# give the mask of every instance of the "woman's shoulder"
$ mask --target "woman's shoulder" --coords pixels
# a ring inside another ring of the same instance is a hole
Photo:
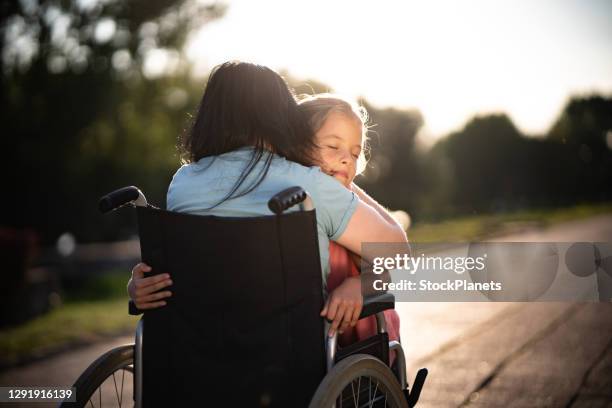
[[[328,178],[329,176],[324,173],[319,166],[306,166],[296,162],[287,159],[281,156],[274,154],[271,164],[271,168],[276,171],[287,176],[303,177],[309,180],[318,179],[322,177]]]
[[[193,179],[193,176],[199,173],[197,170],[200,167],[197,162],[193,163],[194,162],[190,163],[184,164],[177,169],[172,178],[170,185],[170,187],[183,184],[188,182]]]

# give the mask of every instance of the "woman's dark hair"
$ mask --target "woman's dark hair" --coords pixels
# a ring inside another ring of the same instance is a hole
[[[219,204],[228,199],[245,195],[257,187],[264,179],[270,167],[273,155],[267,153],[271,151],[289,160],[305,165],[312,165],[315,146],[312,132],[298,106],[295,96],[281,76],[265,66],[242,62],[226,62],[214,68],[209,78],[205,91],[189,132],[182,137],[179,148],[185,162],[195,162],[205,157],[218,155],[248,146],[254,147],[253,154],[232,189]],[[260,160],[264,160],[264,168],[249,187],[235,194]]]

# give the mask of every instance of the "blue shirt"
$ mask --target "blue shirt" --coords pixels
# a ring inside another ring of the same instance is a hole
[[[212,209],[206,209],[218,203],[229,193],[252,156],[254,149],[249,146],[219,156],[203,158],[197,162],[184,165],[176,172],[169,186],[167,197],[167,210],[194,214],[233,217],[244,217],[272,215],[267,205],[269,199],[277,193],[289,187],[300,186],[308,192],[316,208],[319,246],[323,276],[323,282],[326,282],[329,271],[329,240],[336,240],[341,236],[356,208],[359,200],[353,192],[347,189],[336,179],[322,172],[319,167],[306,167],[273,154],[269,170],[260,185],[248,194],[227,200]],[[266,153],[241,186],[239,191],[245,191],[257,179],[264,166],[265,155],[273,153]]]

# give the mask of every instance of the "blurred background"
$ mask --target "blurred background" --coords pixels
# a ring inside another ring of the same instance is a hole
[[[164,207],[167,185],[180,164],[176,144],[203,92],[208,72],[217,64],[234,58],[265,64],[281,72],[298,93],[334,91],[359,100],[368,110],[372,122],[370,165],[357,182],[404,221],[411,241],[462,241],[482,239],[612,212],[612,3],[605,0],[569,1],[373,1],[334,2],[150,0],[2,0],[0,8],[1,69],[0,82],[2,145],[3,209],[0,213],[1,294],[0,323],[0,368],[14,366],[70,347],[125,332],[133,327],[134,319],[126,315],[125,283],[139,255],[134,214],[128,210],[104,217],[97,213],[97,200],[103,194],[126,185],[138,185],[152,203]]]

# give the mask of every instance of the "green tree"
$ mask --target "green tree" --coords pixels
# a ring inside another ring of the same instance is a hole
[[[530,159],[527,153],[527,142],[506,115],[491,115],[473,118],[461,131],[455,132],[436,144],[432,151],[432,157],[440,158],[444,157],[448,162],[447,170],[452,180],[451,190],[448,196],[455,210],[464,213],[503,210],[524,204],[526,191],[524,182],[527,178],[527,167]]]
[[[140,185],[155,202],[163,204],[164,190],[173,171],[179,163],[174,147],[178,135],[185,125],[186,113],[194,107],[203,87],[190,79],[188,65],[181,52],[185,40],[192,29],[222,15],[224,7],[216,4],[202,5],[194,1],[147,0],[51,1],[42,2],[22,0],[18,2],[3,2],[0,11],[0,34],[2,51],[1,100],[3,108],[0,112],[2,130],[3,173],[8,176],[8,208],[2,214],[0,225],[35,229],[47,243],[65,231],[71,231],[81,240],[118,237],[116,224],[125,220],[111,217],[103,219],[95,213],[97,198],[108,190],[128,184]]]
[[[419,211],[418,203],[426,186],[423,179],[421,156],[416,148],[416,136],[424,121],[422,115],[416,110],[402,110],[391,108],[379,109],[364,101],[364,105],[368,111],[372,127],[369,134],[371,152],[368,167],[363,176],[358,180],[373,196],[391,208],[406,210],[412,213]]]
[[[558,157],[563,164],[556,166],[556,171],[563,182],[558,187],[566,196],[581,200],[612,200],[612,98],[596,95],[592,96],[572,98],[564,108],[559,117],[552,127],[547,138],[550,142],[555,144],[558,151]]]
[[[612,109],[612,99],[600,96],[572,98],[560,114],[559,118],[544,137],[528,137],[520,133],[506,115],[491,115],[473,118],[462,130],[453,133],[438,142],[428,155],[428,179],[440,185],[440,189],[426,196],[431,203],[437,202],[446,214],[502,211],[535,206],[555,206],[570,205],[586,201],[602,201],[612,199]]]

